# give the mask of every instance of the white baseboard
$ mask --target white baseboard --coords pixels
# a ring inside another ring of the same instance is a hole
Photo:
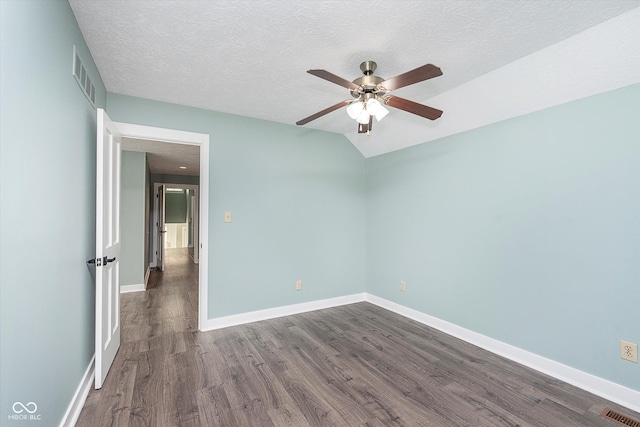
[[[203,322],[202,330],[205,331],[218,329],[275,318],[307,312],[365,301],[365,293],[345,296],[310,302],[279,307],[223,317],[212,319],[208,319]]]
[[[202,322],[202,331],[213,330],[317,310],[366,301],[383,308],[438,330],[484,349],[587,391],[640,413],[640,392],[527,351],[407,307],[367,293],[362,293],[345,296],[285,306],[211,319]],[[74,419],[78,416],[93,380],[93,361],[92,359],[90,377],[86,386],[84,378],[73,400],[76,400],[80,390],[86,388]],[[65,419],[77,403],[72,402]],[[127,285],[131,287],[141,287],[144,291],[144,285]]]
[[[94,382],[95,368],[95,354],[91,360],[71,401],[69,407],[68,407],[60,424],[60,427],[73,427],[76,423],[91,388]]]
[[[431,327],[496,354],[546,374],[640,413],[640,392],[568,366],[472,331],[437,318],[370,294],[365,294],[366,301]]]
[[[142,284],[138,284],[126,285],[120,286],[120,293],[125,293],[136,292],[145,291],[146,289],[145,285],[143,282]]]
[[[408,318],[414,320],[491,352],[570,384],[640,413],[640,392],[610,381],[516,347],[448,322],[368,293],[363,293],[346,296],[280,307],[207,320],[203,322],[203,331],[212,330],[311,311],[360,302],[366,301]]]

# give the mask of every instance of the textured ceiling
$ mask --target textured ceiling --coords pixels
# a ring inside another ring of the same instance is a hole
[[[150,171],[154,174],[184,175],[199,176],[200,171],[199,162],[199,147],[194,145],[178,144],[129,138],[123,138],[121,149],[127,151],[146,152]],[[183,170],[179,167],[187,167]]]
[[[350,80],[360,77],[359,64],[365,60],[374,60],[379,65],[375,75],[388,78],[431,62],[442,68],[444,76],[397,90],[397,95],[445,110],[444,117],[433,123],[394,108],[382,123],[375,124],[371,137],[355,134],[356,124],[340,109],[310,123],[307,127],[346,135],[366,157],[433,139],[427,135],[439,126],[451,128],[451,121],[474,120],[450,115],[444,107],[452,99],[442,99],[447,93],[606,21],[640,6],[640,0],[488,0],[482,1],[426,0],[326,0],[320,1],[290,0],[196,0],[186,1],[110,0],[69,0],[108,91],[289,124],[350,97],[346,89],[305,73],[310,68],[322,68]],[[498,86],[501,80],[489,80],[484,84]],[[525,69],[515,67],[510,73],[521,73]],[[501,94],[506,88],[496,88]]]

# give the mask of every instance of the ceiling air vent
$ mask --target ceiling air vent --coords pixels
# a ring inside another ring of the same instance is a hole
[[[635,420],[620,413],[614,410],[605,407],[600,415],[605,418],[615,422],[621,425],[631,427],[640,427],[640,421]]]
[[[95,88],[88,74],[76,49],[76,47],[74,44],[73,51],[73,75],[87,99],[95,109],[95,99],[96,94],[95,92]]]

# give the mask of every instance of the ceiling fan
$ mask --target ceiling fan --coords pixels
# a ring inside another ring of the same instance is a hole
[[[439,118],[443,112],[437,109],[389,94],[391,91],[442,75],[441,69],[433,64],[425,65],[386,80],[373,74],[377,67],[375,61],[365,61],[360,64],[360,68],[364,75],[356,79],[352,82],[322,69],[311,69],[306,72],[349,89],[352,98],[338,103],[301,120],[295,123],[299,125],[303,125],[342,107],[348,105],[347,114],[358,122],[358,133],[366,133],[368,136],[372,128],[374,115],[379,122],[389,112],[383,105],[388,105],[431,120]]]

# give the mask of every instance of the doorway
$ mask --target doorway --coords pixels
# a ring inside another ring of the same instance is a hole
[[[207,303],[208,299],[208,240],[209,175],[209,135],[197,133],[115,122],[123,138],[143,140],[167,144],[174,144],[188,146],[197,146],[199,150],[199,179],[196,187],[199,191],[197,214],[198,219],[197,245],[199,266],[198,271],[198,309],[198,329],[202,330],[208,319]]]
[[[200,250],[200,217],[199,213],[200,197],[199,185],[187,184],[179,184],[164,182],[155,182],[153,192],[155,196],[151,222],[153,226],[152,234],[153,238],[152,245],[152,256],[151,265],[164,271],[163,264],[164,254],[167,249],[180,248],[185,248],[189,258],[194,264],[199,264]]]

